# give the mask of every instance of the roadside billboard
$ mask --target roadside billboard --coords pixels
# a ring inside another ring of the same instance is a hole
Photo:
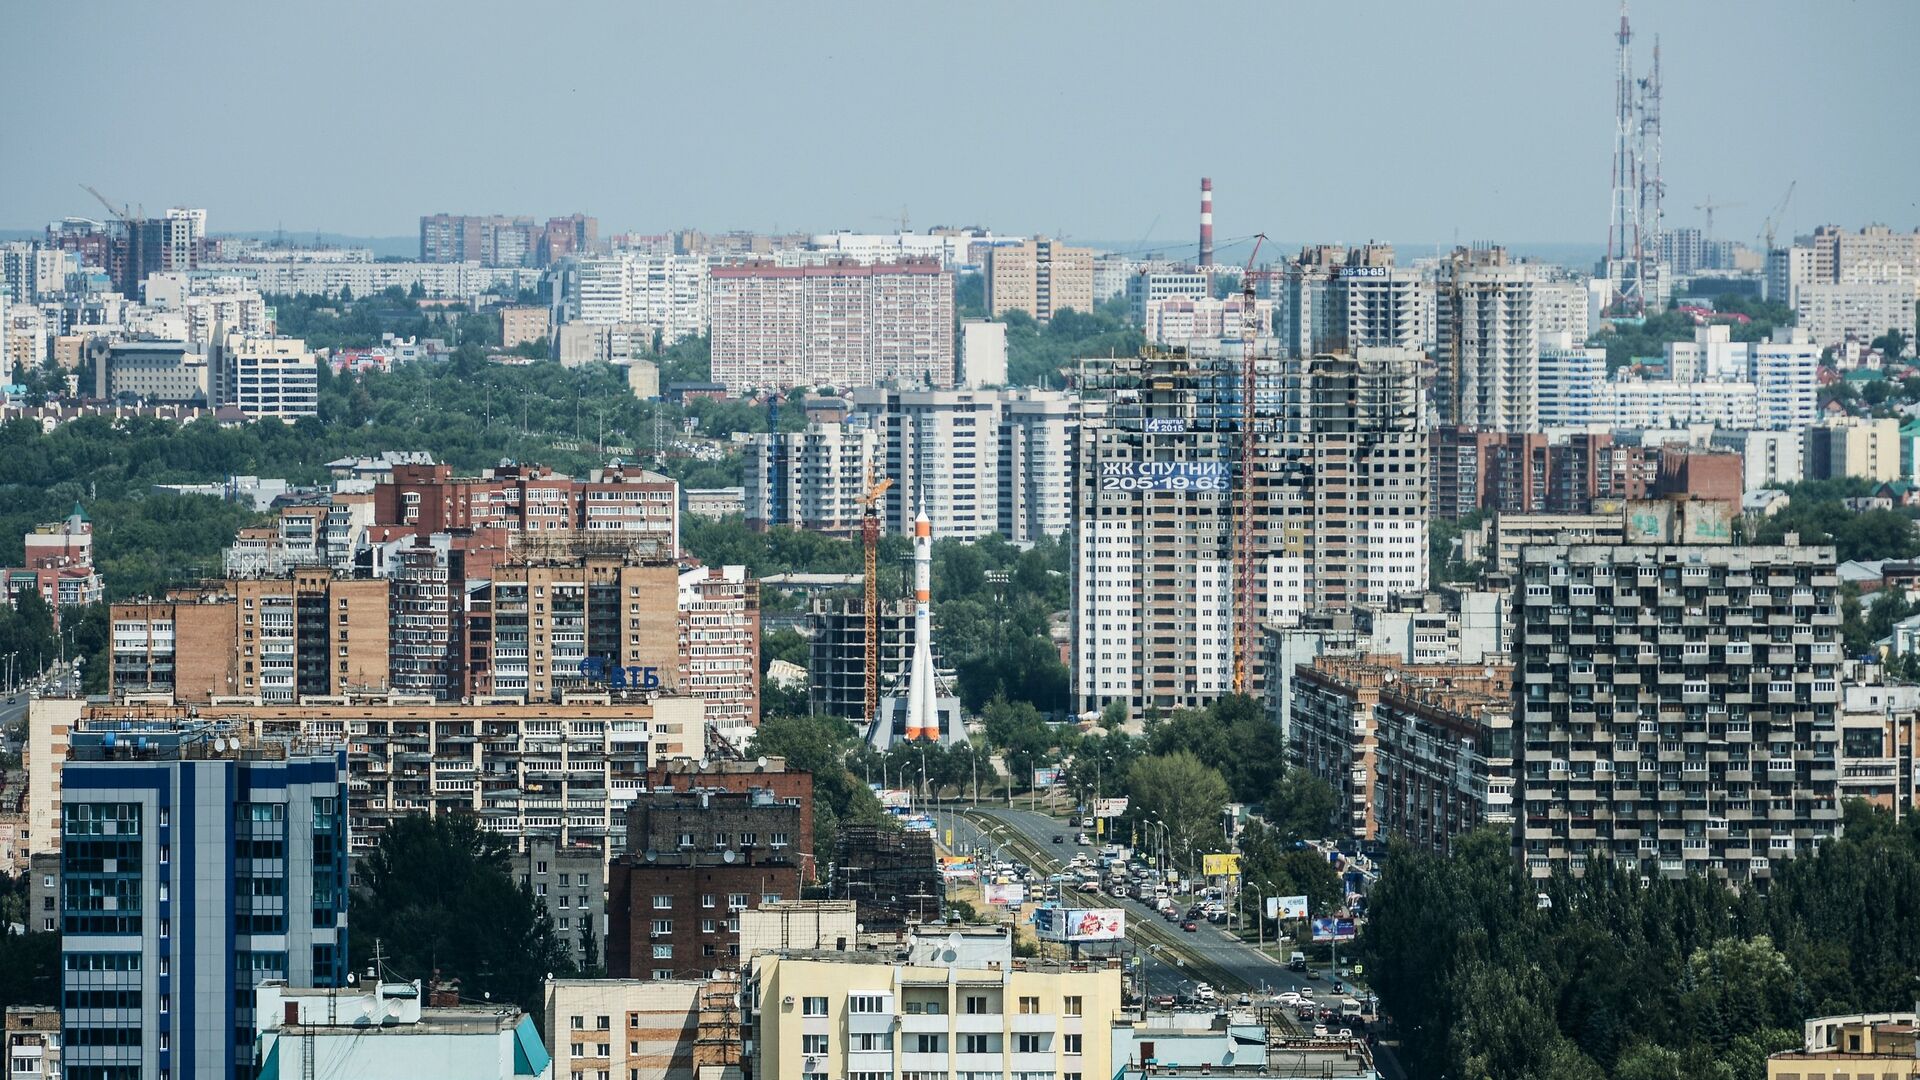
[[[1266,918],[1271,919],[1304,919],[1308,917],[1307,896],[1289,896],[1287,897],[1266,897]]]
[[[1203,853],[1203,875],[1210,877],[1219,876],[1240,876],[1240,855],[1233,853]]]
[[[1037,788],[1045,788],[1057,786],[1060,781],[1061,769],[1053,767],[1046,768],[1034,768],[1033,773],[1032,787]]]
[[[1124,939],[1125,913],[1120,909],[1077,909],[1051,907],[1034,909],[1033,924],[1036,937],[1047,941],[1076,942],[1109,941]]]
[[[1015,882],[1003,884],[985,884],[983,888],[985,902],[990,905],[1011,906],[1017,907],[1026,901],[1026,886],[1022,883]]]
[[[1352,918],[1330,917],[1314,918],[1311,923],[1313,942],[1333,942],[1353,940],[1357,935],[1356,923]]]
[[[1129,797],[1120,797],[1118,798],[1098,799],[1094,800],[1093,809],[1093,816],[1097,818],[1116,818],[1124,815],[1129,807]]]
[[[1226,492],[1231,488],[1230,465],[1223,461],[1104,461],[1100,463],[1099,486],[1104,491],[1199,492]]]

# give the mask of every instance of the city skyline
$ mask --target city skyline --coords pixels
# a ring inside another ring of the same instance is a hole
[[[725,24],[726,49],[699,49],[722,26],[703,10],[621,8],[532,23],[508,6],[481,5],[455,26],[417,10],[351,5],[345,17],[297,12],[239,21],[205,5],[188,14],[135,9],[96,26],[71,9],[38,5],[22,18],[9,64],[29,84],[60,77],[51,41],[92,40],[102,62],[62,92],[71,108],[50,113],[25,94],[0,107],[17,153],[0,166],[0,227],[24,229],[100,209],[78,184],[155,212],[167,205],[208,206],[213,231],[292,230],[403,237],[428,213],[596,214],[610,233],[686,227],[863,231],[973,224],[1181,254],[1192,249],[1196,179],[1214,177],[1222,261],[1242,257],[1249,234],[1355,242],[1378,236],[1413,247],[1475,240],[1583,244],[1605,239],[1616,7],[1601,5],[1231,9],[1202,25],[1171,25],[1151,8],[1022,10],[986,4],[908,19],[888,12],[827,22],[807,11],[757,7]],[[1779,232],[1789,236],[1825,222],[1912,227],[1920,210],[1899,184],[1920,155],[1899,135],[1920,91],[1894,80],[1821,80],[1823,70],[1894,70],[1909,11],[1891,3],[1680,8],[1644,3],[1633,9],[1635,72],[1645,71],[1656,33],[1663,44],[1667,226],[1704,226],[1699,204],[1714,201],[1716,237],[1751,242],[1791,181],[1799,185]],[[140,96],[138,51],[171,43],[192,58],[169,72],[170,105],[158,121],[123,108]],[[488,55],[508,41],[525,57],[569,58],[549,71],[436,59]],[[307,147],[321,151],[301,183],[265,184]],[[288,41],[323,61],[308,79],[288,78]],[[1446,60],[1498,30],[1505,56]],[[1434,120],[1450,85],[1464,110],[1457,125]],[[98,119],[84,139],[68,120],[75,109]],[[1876,166],[1838,170],[1824,164],[1865,154]],[[1370,124],[1385,138],[1355,138]]]

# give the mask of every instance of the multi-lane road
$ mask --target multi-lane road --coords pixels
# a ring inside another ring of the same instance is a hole
[[[1188,985],[1196,979],[1211,982],[1220,991],[1276,992],[1301,986],[1305,980],[1268,955],[1211,924],[1202,922],[1196,932],[1185,932],[1143,902],[1087,893],[1083,898],[1087,906],[1126,910],[1128,939],[1146,956],[1175,958],[1174,986]],[[1047,815],[1031,811],[998,807],[949,806],[934,813],[943,831],[951,828],[956,846],[969,845],[975,850],[1005,850],[1042,874],[1059,872],[1078,849],[1071,843],[1075,830]],[[1163,972],[1149,970],[1149,985],[1154,993],[1161,993]],[[1067,837],[1063,845],[1052,844],[1055,836]],[[1069,902],[1079,894],[1067,889]]]

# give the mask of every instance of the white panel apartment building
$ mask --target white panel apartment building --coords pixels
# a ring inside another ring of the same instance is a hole
[[[1233,475],[1237,469],[1240,417],[1238,356],[1158,356],[1116,363],[1115,380],[1135,379],[1137,398],[1079,426],[1075,452],[1073,647],[1076,709],[1095,710],[1116,699],[1136,710],[1200,706],[1232,688],[1235,613]],[[1358,354],[1263,362],[1257,405],[1256,501],[1254,618],[1259,625],[1293,625],[1308,611],[1338,611],[1426,589],[1428,443],[1418,410],[1419,352],[1369,347]],[[1261,693],[1266,676],[1258,647],[1251,661],[1251,693]]]
[[[944,388],[953,385],[955,374],[953,275],[932,261],[867,266],[841,264],[791,267],[762,265],[715,267],[711,270],[712,378],[733,392],[801,386],[865,386],[891,381]]]
[[[849,537],[859,532],[863,508],[859,501],[870,479],[885,475],[880,434],[863,419],[856,423],[813,422],[801,431],[755,434],[745,457],[744,514],[748,527],[759,529],[782,525]]]
[[[1456,250],[1436,293],[1438,303],[1435,394],[1442,423],[1494,431],[1521,432],[1537,430],[1538,418],[1539,321],[1534,274],[1527,268],[1508,264],[1503,249]]]
[[[566,276],[566,321],[599,325],[638,324],[657,332],[665,345],[706,333],[709,317],[709,262],[705,256],[624,253],[616,255],[581,259]]]
[[[1103,400],[1084,400],[1074,394],[1029,389],[1001,392],[1000,401],[998,484],[998,532],[1018,545],[1046,536],[1063,537],[1071,526],[1073,495],[1072,458],[1074,437],[1083,420],[1104,415],[1108,404]]]
[[[885,530],[911,536],[915,518],[924,508],[936,538],[978,539],[997,531],[1000,499],[999,393],[994,391],[896,391],[863,388],[852,395],[855,407],[882,436],[884,474],[895,482],[886,494]]]
[[[1795,305],[1797,326],[1815,343],[1824,347],[1840,345],[1849,339],[1869,341],[1892,330],[1899,330],[1911,339],[1915,329],[1915,286],[1909,279],[1828,282],[1804,284],[1798,289]]]
[[[1597,397],[1608,372],[1604,348],[1589,348],[1571,342],[1567,334],[1561,333],[1550,342],[1543,339],[1538,370],[1539,421],[1542,428],[1583,427],[1595,423]]]

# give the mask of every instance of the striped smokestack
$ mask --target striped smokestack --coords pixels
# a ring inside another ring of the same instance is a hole
[[[1212,198],[1212,179],[1203,177],[1201,181],[1201,206],[1199,248],[1199,266],[1203,268],[1211,267],[1214,260]]]

